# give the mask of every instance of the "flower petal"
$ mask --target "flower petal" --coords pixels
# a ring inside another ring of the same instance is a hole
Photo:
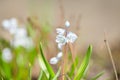
[[[57,64],[58,60],[56,57],[54,57],[50,59],[50,64]]]
[[[70,22],[68,21],[66,21],[65,24],[66,27],[70,27]]]
[[[60,58],[64,55],[63,54],[62,52],[59,52],[56,57],[59,59],[62,59]]]
[[[56,42],[59,44],[64,45],[66,43],[66,39],[65,36],[61,35],[57,35],[56,38]]]
[[[2,57],[3,61],[7,62],[8,64],[12,59],[12,53],[10,49],[11,48],[4,48],[2,52]]]
[[[58,49],[61,50],[62,50],[62,47],[63,45],[59,43],[58,45]]]
[[[65,31],[65,29],[59,28],[57,28],[56,31],[59,35],[64,35]]]
[[[75,33],[71,32],[68,32],[67,37],[66,36],[67,42],[69,42],[74,43],[74,42],[78,37]]]

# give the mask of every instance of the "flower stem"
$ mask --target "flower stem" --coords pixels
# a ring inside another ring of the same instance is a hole
[[[72,56],[72,60],[74,64],[74,58],[75,58],[74,54],[73,45],[70,43],[68,43]],[[74,66],[75,68],[75,65]]]
[[[67,49],[67,45],[66,43],[63,49],[63,53],[62,66],[62,72],[61,70],[62,74],[61,72],[62,78],[61,80],[65,80],[65,67],[66,61]]]

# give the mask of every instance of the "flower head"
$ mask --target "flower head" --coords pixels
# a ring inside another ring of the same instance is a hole
[[[58,63],[58,59],[55,57],[54,57],[50,59],[50,64],[57,64]]]
[[[57,56],[50,59],[50,63],[53,64],[57,64],[57,63],[61,58],[63,55],[63,53],[61,51],[63,46],[68,43],[71,42],[69,43],[74,43],[77,38],[78,38],[76,34],[70,31],[64,30],[66,29],[58,28],[57,27],[56,31],[58,35],[56,37],[56,43],[58,44],[58,48],[60,51],[57,55]],[[65,25],[67,28],[71,26],[70,25],[69,21],[67,21],[66,20]],[[65,33],[66,33],[66,34],[65,35]]]
[[[65,36],[61,35],[57,35],[56,40],[57,43],[63,45],[66,43],[66,39]]]
[[[9,19],[7,21],[7,19],[2,22],[2,25],[4,29],[8,30],[11,34],[15,34],[16,30],[18,26],[18,22],[16,18],[13,18]]]
[[[31,38],[29,37],[24,37],[22,38],[14,38],[11,42],[11,47],[12,45],[15,49],[16,48],[20,46],[25,47],[23,48],[29,49],[33,47],[33,42]]]
[[[23,38],[27,37],[27,32],[26,28],[20,27],[22,28],[18,28],[17,27],[16,32],[14,35],[15,38]]]
[[[2,24],[3,28],[9,31],[11,35],[12,34],[13,35],[13,39],[12,39],[10,44],[11,44],[12,47],[16,48],[20,46],[21,46],[27,49],[33,48],[33,43],[32,38],[30,38],[27,34],[27,30],[24,25],[18,25],[18,20],[15,18],[10,18],[12,19],[7,19],[2,22]]]
[[[50,64],[57,64],[60,60],[63,54],[62,52],[59,52],[56,57],[52,57],[50,60]]]
[[[66,30],[61,28],[57,28],[56,30],[58,34],[56,37],[56,41],[58,44],[58,49],[60,49],[61,50],[63,45],[66,45],[64,44],[71,42],[69,43],[74,43],[77,38],[78,38],[76,34],[70,31],[67,31],[67,34],[65,35]],[[69,21],[66,21],[65,24],[66,27],[70,26],[70,25]]]
[[[7,62],[7,63],[11,61],[12,59],[12,54],[10,48],[4,48],[2,52],[2,57],[3,61]]]
[[[10,20],[4,20],[2,23],[3,28],[5,29],[9,29],[10,26],[9,21]]]
[[[68,32],[67,37],[66,35],[67,42],[75,43],[73,42],[78,38],[76,34],[72,32]]]

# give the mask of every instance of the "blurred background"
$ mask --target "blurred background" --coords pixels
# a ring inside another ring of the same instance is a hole
[[[105,71],[104,75],[98,80],[115,80],[115,78],[112,66],[108,52],[105,46],[104,39],[104,31],[106,32],[108,41],[110,46],[117,70],[118,76],[120,75],[120,35],[119,37],[120,31],[120,0],[66,0],[56,0],[52,1],[48,0],[0,0],[0,58],[1,56],[0,71],[5,66],[10,64],[10,70],[7,66],[4,70],[8,73],[9,76],[14,75],[15,78],[15,74],[21,70],[25,70],[26,68],[24,69],[23,65],[27,65],[30,63],[29,62],[33,65],[32,70],[32,74],[33,80],[37,79],[37,78],[39,74],[39,66],[36,57],[38,50],[39,42],[41,41],[44,45],[44,51],[48,60],[52,57],[57,54],[58,51],[56,47],[57,46],[55,42],[56,31],[55,31],[57,27],[64,27],[65,20],[69,20],[71,25],[71,30],[79,36],[77,37],[79,37],[74,45],[76,54],[74,55],[80,55],[84,56],[84,54],[89,44],[93,44],[93,52],[88,72],[87,73],[87,78],[88,80],[93,76],[99,72],[104,71]],[[1,53],[5,52],[6,50],[9,55],[7,60],[2,58],[6,57]],[[22,72],[18,74],[22,76],[26,74]],[[8,28],[10,24],[13,25],[12,29]],[[12,74],[9,74],[9,71],[11,72],[11,67],[12,69]],[[25,78],[21,78],[19,79],[25,80]],[[14,32],[18,29],[17,33]],[[23,67],[19,68],[18,65]],[[53,65],[54,68],[57,65]],[[18,60],[16,61],[14,63],[14,60]],[[18,46],[22,46],[22,48],[20,47]],[[10,54],[8,53],[12,53],[12,55]]]

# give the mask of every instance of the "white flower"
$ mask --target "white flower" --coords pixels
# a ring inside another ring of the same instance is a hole
[[[62,46],[65,45],[65,44],[71,42],[69,43],[74,43],[77,38],[78,38],[76,34],[72,32],[68,31],[66,35],[67,36],[64,36],[65,32],[65,30],[61,28],[57,28],[56,30],[58,34],[56,37],[56,41],[58,44],[58,49],[62,50]]]
[[[61,50],[62,50],[62,48],[63,44],[58,43],[58,49]]]
[[[56,31],[58,34],[59,35],[64,35],[65,31],[65,29],[59,28],[57,28]]]
[[[75,43],[73,42],[78,38],[76,34],[72,32],[68,32],[67,37],[66,36],[67,42]]]
[[[58,59],[55,57],[54,57],[50,59],[50,64],[57,64],[58,63]]]
[[[66,43],[66,39],[65,36],[61,35],[57,35],[56,40],[57,43],[63,45]]]
[[[58,48],[61,49],[63,45],[64,45],[69,42],[71,43],[75,43],[73,42],[78,38],[76,34],[72,32],[68,32],[66,37],[62,35],[58,35],[57,34],[56,41],[58,44]]]
[[[9,29],[10,25],[9,20],[4,20],[2,23],[3,28],[8,29]]]
[[[23,48],[29,49],[33,47],[33,42],[31,38],[29,37],[26,37],[22,38],[15,38],[12,42],[11,40],[11,45],[16,48],[20,46],[25,47]]]
[[[11,34],[15,34],[16,30],[18,26],[18,24],[17,19],[13,18],[12,18],[8,20],[4,20],[2,23],[3,28],[4,28],[10,32]]]
[[[66,21],[65,24],[66,27],[70,27],[70,22],[68,21]]]
[[[28,37],[26,39],[26,43],[24,47],[27,49],[33,48],[34,46],[34,44],[32,38]]]
[[[15,38],[22,38],[27,37],[27,32],[26,28],[18,28],[17,27],[16,32],[14,35]]]
[[[10,49],[8,48],[4,48],[2,52],[2,57],[3,61],[7,62],[8,64],[12,59],[12,54]]]
[[[12,18],[9,20],[11,25],[9,26],[14,27],[18,27],[18,22],[16,18]]]
[[[56,57],[59,59],[62,59],[60,58],[64,55],[63,54],[62,52],[59,52]]]
[[[15,34],[17,29],[16,27],[10,27],[9,30],[10,34]]]
[[[15,39],[11,42],[12,43],[10,44],[16,48],[20,46],[24,47],[26,43],[24,42],[26,42],[25,39],[22,38],[18,39],[17,38]]]

